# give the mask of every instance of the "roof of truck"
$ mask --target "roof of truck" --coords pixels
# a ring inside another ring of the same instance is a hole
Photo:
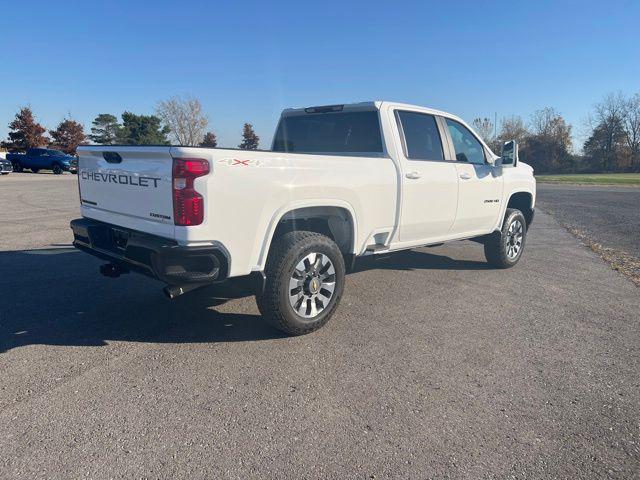
[[[328,113],[340,111],[363,111],[377,109],[379,110],[386,106],[392,106],[400,109],[405,108],[409,110],[420,111],[426,113],[448,117],[458,120],[462,119],[450,113],[427,107],[399,102],[378,100],[372,101],[343,104],[339,104],[290,108],[284,109],[281,115],[286,116],[301,115],[311,113]]]

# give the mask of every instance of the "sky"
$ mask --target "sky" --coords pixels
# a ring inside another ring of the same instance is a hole
[[[220,146],[234,147],[239,143],[243,122],[252,122],[264,148],[268,149],[279,114],[284,108],[378,100],[391,100],[438,108],[458,115],[470,122],[477,117],[530,116],[535,110],[552,105],[573,125],[576,144],[585,139],[584,123],[596,102],[609,92],[640,93],[640,2],[636,1],[453,1],[269,1],[181,1],[25,2],[1,0],[0,31],[0,138],[6,138],[9,123],[21,106],[30,105],[39,121],[51,130],[67,116],[83,123],[88,132],[97,113],[153,113],[158,102],[176,95],[200,99]]]

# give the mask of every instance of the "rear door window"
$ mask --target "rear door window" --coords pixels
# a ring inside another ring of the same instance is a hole
[[[407,111],[399,111],[398,114],[404,136],[405,146],[405,153],[408,159],[417,160],[444,160],[442,144],[435,117],[433,115]]]
[[[287,116],[282,118],[274,139],[273,150],[280,152],[324,153],[347,153],[378,154],[383,152],[382,139],[378,111],[365,111],[326,113],[321,113]]]

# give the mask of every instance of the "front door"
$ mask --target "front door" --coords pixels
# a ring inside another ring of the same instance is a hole
[[[402,174],[402,200],[399,238],[402,243],[428,243],[442,240],[448,233],[455,219],[458,189],[458,178],[455,162],[445,160],[440,131],[434,115],[408,111],[399,110],[395,112],[403,147],[401,156]]]
[[[486,153],[483,146],[470,130],[460,123],[450,119],[446,119],[446,123],[456,156],[456,169],[459,180],[458,207],[455,221],[450,233],[457,236],[489,233],[496,225],[501,209],[501,204],[503,185],[502,167],[493,166],[486,162]]]

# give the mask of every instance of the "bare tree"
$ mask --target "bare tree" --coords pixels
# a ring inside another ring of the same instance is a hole
[[[498,147],[499,144],[501,150],[503,144],[508,141],[515,140],[521,149],[526,148],[526,143],[529,133],[521,117],[517,116],[514,116],[502,119],[500,130],[495,142]]]
[[[594,133],[597,129],[598,136],[603,146],[601,150],[602,153],[601,162],[603,170],[610,170],[620,166],[623,154],[620,147],[620,143],[621,131],[624,127],[624,120],[627,107],[627,100],[621,92],[607,94],[600,103],[596,104],[594,108],[594,119],[596,123],[594,127]]]
[[[156,109],[156,113],[170,130],[170,135],[175,142],[180,145],[199,145],[203,140],[208,122],[207,116],[203,113],[201,103],[196,99],[188,98],[173,97],[159,103]]]
[[[491,145],[494,141],[494,125],[491,120],[485,117],[486,118],[475,118],[472,123],[475,130],[485,142],[487,145]]]
[[[632,166],[635,170],[640,170],[640,93],[637,93],[625,101],[623,121],[623,127],[627,145],[630,151]]]
[[[524,161],[531,164],[537,170],[541,172],[568,171],[574,168],[575,158],[571,153],[572,144],[571,137],[572,126],[567,124],[562,115],[550,106],[537,111],[532,115],[530,125],[531,134],[527,136],[526,147],[521,153]]]

